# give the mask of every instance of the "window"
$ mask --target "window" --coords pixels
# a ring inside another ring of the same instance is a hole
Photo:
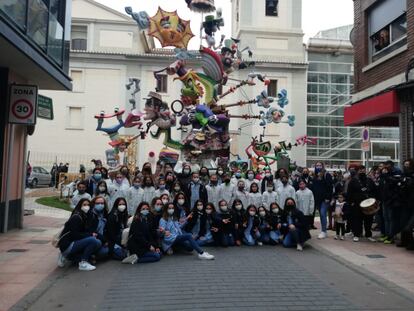
[[[157,84],[156,88],[157,92],[163,93],[167,93],[168,91],[168,79],[167,75],[158,75],[157,80]]]
[[[268,96],[273,97],[277,97],[277,80],[270,80],[270,82],[267,89],[268,95]]]
[[[72,84],[73,86],[72,91],[75,92],[80,92],[78,93],[84,92],[84,72],[81,70],[70,70],[70,76],[72,80]]]
[[[30,38],[43,49],[46,50],[48,21],[49,16],[48,15],[48,8],[45,3],[41,0],[29,0],[29,11],[27,25],[28,29],[27,32]]]
[[[403,46],[407,44],[407,23],[406,12],[407,0],[395,0],[393,1],[382,1],[371,9],[368,14],[369,26],[370,54],[372,63],[377,60]]]
[[[71,106],[67,107],[67,116],[66,129],[81,130],[83,130],[84,125],[83,114],[83,107],[75,106]]]
[[[25,0],[24,2],[13,0],[3,0],[1,1],[0,2],[0,11],[4,11],[5,15],[12,19],[19,27],[24,28],[25,28],[26,21],[26,17],[27,5]]]
[[[278,0],[266,0],[265,3],[266,6],[265,9],[266,16],[278,16]]]
[[[71,31],[71,49],[74,50],[86,51],[87,49],[87,26],[75,25],[73,25]]]

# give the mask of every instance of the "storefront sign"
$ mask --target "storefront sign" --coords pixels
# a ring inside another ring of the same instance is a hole
[[[9,119],[9,123],[32,125],[36,125],[36,117],[37,95],[38,90],[37,86],[29,85],[12,85],[10,89],[10,100]]]
[[[362,141],[361,148],[363,152],[369,152],[370,150],[371,145],[370,140],[369,129],[367,128],[363,128],[362,131]]]
[[[47,97],[39,94],[38,96],[37,103],[37,117],[44,119],[51,120],[55,119],[54,118],[53,107],[53,102],[52,98]]]

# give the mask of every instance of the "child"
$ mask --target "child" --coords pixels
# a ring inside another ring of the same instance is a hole
[[[170,193],[169,192],[166,188],[166,182],[164,178],[160,178],[158,182],[158,188],[155,192],[155,197],[160,197],[165,194],[167,194],[168,197]]]
[[[262,205],[267,209],[265,210],[270,211],[270,204],[274,202],[278,202],[279,201],[279,197],[277,192],[275,191],[273,182],[268,182],[267,185],[266,190],[262,195]]]
[[[249,194],[245,189],[245,181],[243,180],[239,180],[237,183],[237,187],[234,192],[233,200],[235,200],[237,199],[241,201],[244,206],[247,206],[249,201]],[[231,203],[230,201],[229,203]]]
[[[245,214],[243,225],[244,229],[244,236],[243,241],[246,245],[251,246],[255,245],[259,234],[258,228],[259,222],[259,220],[257,216],[257,211],[255,206],[253,205],[249,205]]]
[[[250,188],[250,192],[248,198],[248,205],[254,205],[256,208],[262,205],[262,195],[259,191],[259,189],[258,184],[254,183],[252,183]]]
[[[258,225],[260,236],[258,239],[258,245],[261,246],[264,244],[269,244],[270,240],[270,229],[271,231],[269,215],[267,211],[264,207],[265,206],[261,206],[258,210],[259,218],[259,227]]]
[[[299,184],[299,189],[296,193],[296,197],[297,207],[304,215],[306,220],[310,227],[311,224],[314,216],[313,216],[315,205],[314,196],[311,190],[307,188],[307,186],[306,181],[302,180],[300,180],[298,186]]]
[[[129,215],[135,215],[135,213],[136,209],[141,202],[142,202],[144,191],[141,187],[141,180],[138,176],[133,179],[133,183],[132,185],[128,190],[128,194],[127,198],[128,204],[129,209],[128,210]]]
[[[336,233],[335,240],[339,240],[337,239],[344,240],[345,230],[345,220],[344,216],[345,208],[345,204],[346,204],[344,196],[342,193],[339,193],[335,205],[334,219],[335,223]]]

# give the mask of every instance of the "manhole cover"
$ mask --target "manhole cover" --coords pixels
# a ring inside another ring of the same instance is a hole
[[[13,253],[19,253],[28,251],[28,249],[11,249],[6,252]]]
[[[51,241],[47,240],[31,240],[27,243],[30,244],[47,244]]]
[[[42,232],[46,231],[46,229],[34,228],[28,228],[21,230],[24,232],[36,232],[34,233]]]
[[[377,259],[386,258],[385,256],[378,254],[369,254],[371,255],[366,255],[367,257],[373,259]]]

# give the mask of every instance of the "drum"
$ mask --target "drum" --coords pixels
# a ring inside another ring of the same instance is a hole
[[[369,198],[361,202],[360,205],[361,209],[363,214],[368,215],[373,215],[378,211],[380,207],[377,201],[373,198]]]

